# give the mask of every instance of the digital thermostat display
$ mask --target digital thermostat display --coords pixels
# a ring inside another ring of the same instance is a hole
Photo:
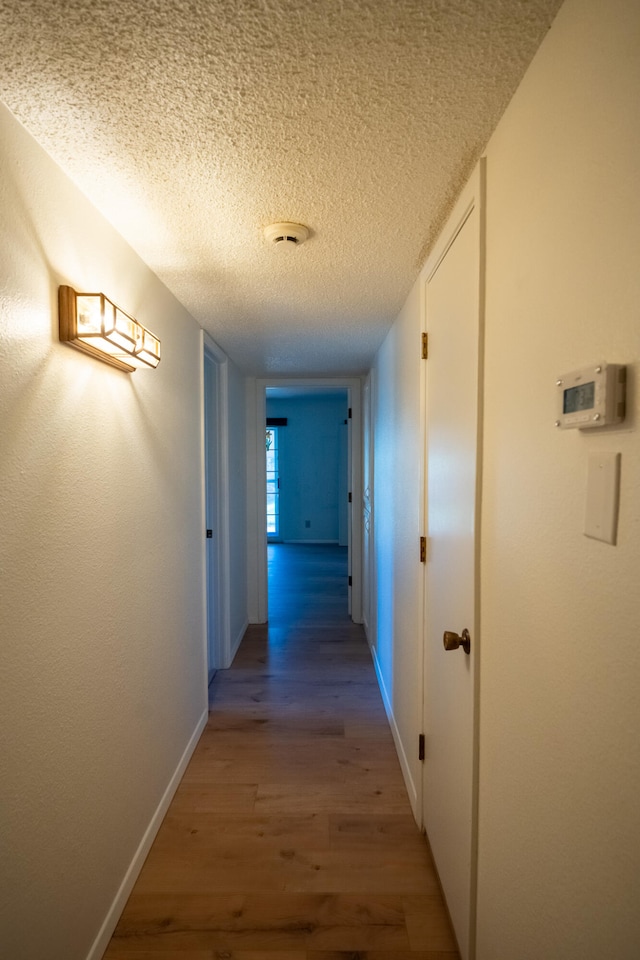
[[[563,375],[556,380],[557,392],[557,413],[556,426],[563,429],[576,427],[581,429],[605,426],[621,422],[625,415],[626,367],[622,365],[601,363],[580,369]]]
[[[563,412],[566,414],[573,413],[584,410],[590,410],[594,407],[595,399],[595,381],[592,381],[573,387],[568,388],[563,391]]]

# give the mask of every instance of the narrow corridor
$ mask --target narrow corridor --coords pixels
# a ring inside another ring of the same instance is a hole
[[[455,960],[457,953],[427,847],[414,822],[363,631],[347,616],[346,549],[327,546],[269,545],[270,623],[249,628],[231,670],[218,672],[212,684],[209,721],[107,950],[107,960],[235,958],[239,960],[334,960],[360,957],[376,960]]]

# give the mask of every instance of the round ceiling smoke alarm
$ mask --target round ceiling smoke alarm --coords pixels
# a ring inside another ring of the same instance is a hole
[[[309,229],[302,224],[289,222],[279,222],[270,225],[264,228],[264,234],[267,240],[281,247],[292,247],[300,245],[309,237],[310,233]]]

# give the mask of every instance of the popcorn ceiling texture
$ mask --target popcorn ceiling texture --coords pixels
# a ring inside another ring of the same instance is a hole
[[[559,0],[147,0],[0,0],[0,95],[9,108],[239,366],[253,375],[338,375],[364,372],[399,310],[438,231],[557,11]],[[312,238],[300,249],[282,250],[267,245],[261,229],[274,220],[296,220],[311,227]]]

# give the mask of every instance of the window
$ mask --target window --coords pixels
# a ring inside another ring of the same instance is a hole
[[[266,512],[267,518],[267,536],[277,538],[279,534],[279,483],[278,450],[278,427],[266,427],[266,468],[267,508]]]

